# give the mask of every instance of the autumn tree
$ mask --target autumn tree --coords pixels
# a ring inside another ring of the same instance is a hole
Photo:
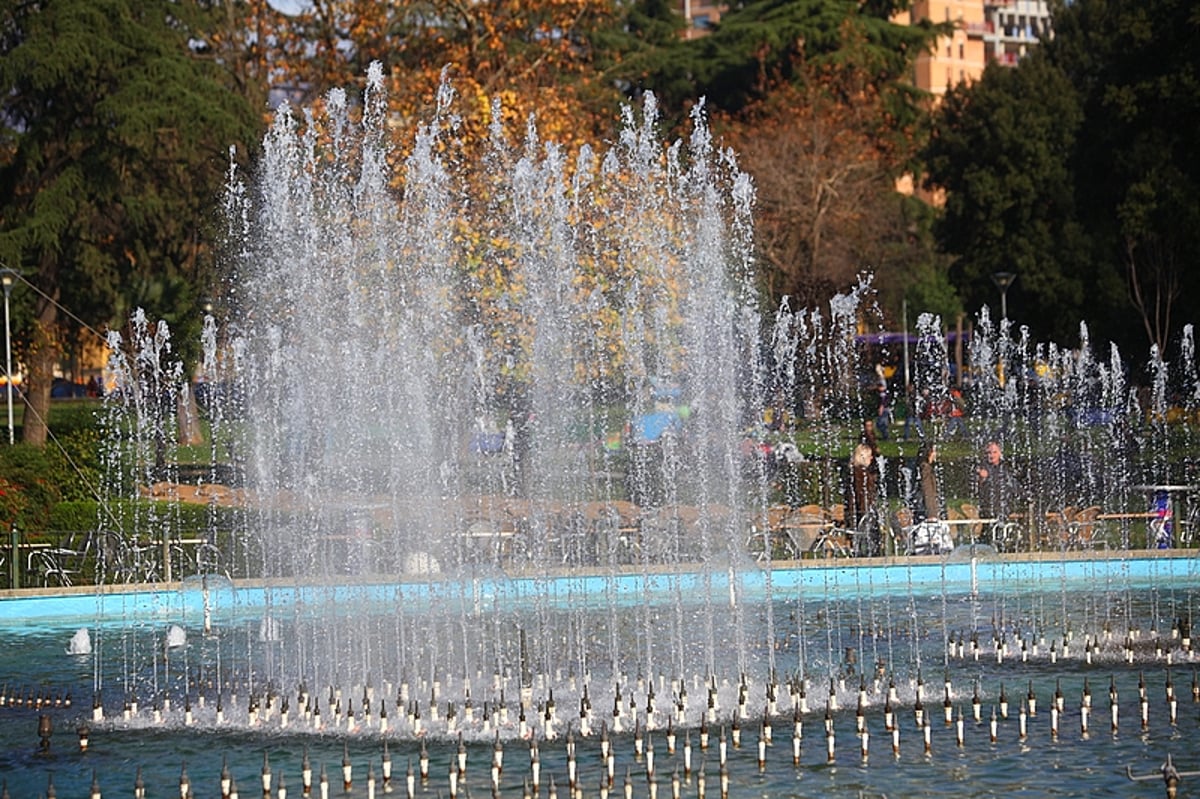
[[[707,98],[718,127],[755,180],[757,192],[756,226],[763,287],[769,304],[791,296],[793,308],[815,306],[851,284],[861,270],[876,270],[881,288],[889,285],[888,267],[918,260],[903,199],[894,191],[895,180],[912,151],[923,99],[906,81],[908,68],[940,28],[932,25],[907,26],[891,23],[894,3],[863,4],[831,0],[758,0],[732,7],[706,37],[631,52],[614,71],[633,86],[660,94],[669,120],[681,120],[697,97]],[[896,280],[887,291],[900,293]]]
[[[594,51],[590,38],[596,31],[616,24],[615,7],[606,0],[475,3],[441,0],[402,5],[364,0],[315,0],[302,12],[290,17],[279,16],[270,59],[275,80],[303,102],[314,102],[328,87],[360,85],[370,62],[379,61],[389,76],[389,100],[397,129],[409,132],[429,118],[444,78],[464,100],[459,106],[459,139],[485,140],[495,107],[501,109],[504,124],[519,132],[533,113],[544,136],[570,147],[611,131],[620,97],[616,87],[598,80],[593,67]]]
[[[269,61],[273,53],[271,43],[278,41],[286,16],[277,11],[268,0],[227,0],[206,5],[203,29],[193,31],[192,50],[196,57],[211,62],[224,77],[224,81],[230,89],[245,99],[248,104],[262,113],[264,120],[268,117],[270,94],[278,77],[277,71]]]
[[[862,105],[839,104],[828,92],[829,75],[814,72],[813,79],[800,88],[788,82],[743,114],[730,138],[746,170],[755,176],[758,197],[756,223],[759,252],[765,263],[764,278],[766,294],[775,301],[790,295],[797,308],[818,304],[849,283],[863,266],[858,249],[876,196],[889,190],[886,166],[862,122]]]
[[[772,305],[788,295],[794,308],[816,307],[868,270],[876,273],[876,286],[891,297],[902,295],[906,278],[900,273],[931,253],[913,233],[914,218],[908,201],[895,191],[896,179],[912,156],[919,113],[912,95],[893,81],[880,79],[866,24],[848,17],[841,24],[842,48],[807,59],[803,54],[762,87],[763,97],[726,116],[727,134],[747,171],[755,176],[758,193],[757,234],[765,292]]]

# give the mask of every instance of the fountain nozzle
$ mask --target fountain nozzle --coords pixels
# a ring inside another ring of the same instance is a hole
[[[49,715],[45,714],[40,714],[38,721],[39,751],[43,753],[48,753],[50,749],[50,740],[53,732],[52,721]]]

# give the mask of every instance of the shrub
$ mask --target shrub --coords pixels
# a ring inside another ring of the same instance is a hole
[[[62,475],[45,450],[26,444],[17,444],[0,449],[0,473],[7,485],[3,486],[8,498],[4,512],[9,515],[2,520],[23,530],[41,530],[46,528],[52,506],[60,500],[61,496],[58,486],[63,482]]]
[[[85,531],[95,529],[97,525],[99,504],[94,500],[73,500],[60,502],[53,506],[50,513],[46,528],[48,532],[61,533]]]
[[[15,523],[19,529],[35,532],[51,527],[51,518],[61,500],[74,501],[94,500],[99,486],[99,435],[96,422],[94,401],[55,402],[51,415],[51,439],[44,448],[18,443],[0,450],[0,522],[6,529]],[[94,518],[85,526],[77,529],[90,529],[94,524]]]
[[[98,431],[93,427],[78,429],[56,436],[56,446],[47,446],[46,455],[50,472],[48,476],[58,488],[63,501],[95,499],[100,486],[101,474],[99,466],[100,437]]]

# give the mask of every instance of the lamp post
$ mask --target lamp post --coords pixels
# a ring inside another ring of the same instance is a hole
[[[1000,291],[1001,295],[1001,319],[1007,319],[1007,312],[1006,297],[1008,289],[1016,279],[1017,275],[1011,272],[996,272],[991,275],[992,281]]]
[[[14,442],[13,389],[11,354],[10,296],[14,283],[16,273],[12,269],[5,268],[0,271],[0,283],[3,287],[4,295],[5,334],[6,346],[6,381],[7,403],[8,439],[11,446]]]

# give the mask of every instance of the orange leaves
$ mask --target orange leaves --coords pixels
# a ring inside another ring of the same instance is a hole
[[[801,63],[796,81],[775,85],[765,100],[750,107],[740,117],[721,120],[745,170],[755,177],[758,193],[757,240],[772,283],[767,287],[771,302],[790,294],[795,308],[823,303],[830,294],[853,283],[862,268],[888,269],[887,243],[896,228],[895,205],[886,201],[895,194],[891,172],[897,164],[885,133],[886,108],[869,76],[851,65]]]
[[[597,78],[588,43],[591,29],[612,19],[614,11],[608,0],[500,0],[484,3],[444,0],[402,4],[362,0],[314,0],[309,15],[271,19],[270,60],[278,84],[297,88],[299,105],[318,103],[329,87],[349,87],[350,109],[356,109],[366,63],[384,62],[389,130],[393,140],[391,184],[411,197],[420,187],[405,187],[405,170],[420,124],[441,126],[433,151],[459,183],[453,191],[462,204],[446,214],[454,219],[442,268],[453,274],[455,285],[449,296],[457,322],[498,343],[492,373],[520,378],[536,337],[535,321],[526,309],[538,292],[570,309],[580,344],[605,355],[591,358],[583,379],[594,380],[631,356],[624,349],[631,329],[651,328],[640,341],[672,338],[661,330],[677,323],[681,315],[675,307],[653,319],[637,318],[656,299],[677,293],[683,279],[686,231],[673,216],[678,209],[665,195],[648,204],[648,195],[663,191],[656,182],[621,171],[591,174],[591,184],[576,196],[571,180],[582,145],[612,140],[620,97],[612,82]],[[561,190],[562,214],[554,217],[536,202],[520,205],[511,177],[533,116],[537,132],[529,153],[540,160],[552,141],[562,155],[562,186],[535,188],[549,195]],[[439,90],[447,64],[455,100],[438,114]],[[498,152],[488,144],[497,124],[509,144]],[[401,263],[422,258],[409,252],[396,255]],[[664,353],[663,362],[682,356]]]
[[[591,69],[591,53],[585,44],[589,29],[614,14],[607,0],[502,0],[486,3],[434,0],[419,5],[380,3],[375,0],[314,0],[308,12],[290,17],[278,14],[256,1],[245,6],[245,29],[254,31],[275,86],[287,86],[304,95],[299,100],[306,105],[331,87],[361,85],[365,65],[374,59],[386,63],[392,77],[390,100],[393,112],[401,119],[428,119],[443,66],[455,64],[455,86],[461,92],[490,98],[461,111],[466,134],[486,135],[491,96],[505,95],[506,117],[520,127],[531,112],[537,112],[540,128],[550,137],[572,146],[610,131],[619,97],[614,87],[601,91],[590,85],[582,96],[575,86]]]

